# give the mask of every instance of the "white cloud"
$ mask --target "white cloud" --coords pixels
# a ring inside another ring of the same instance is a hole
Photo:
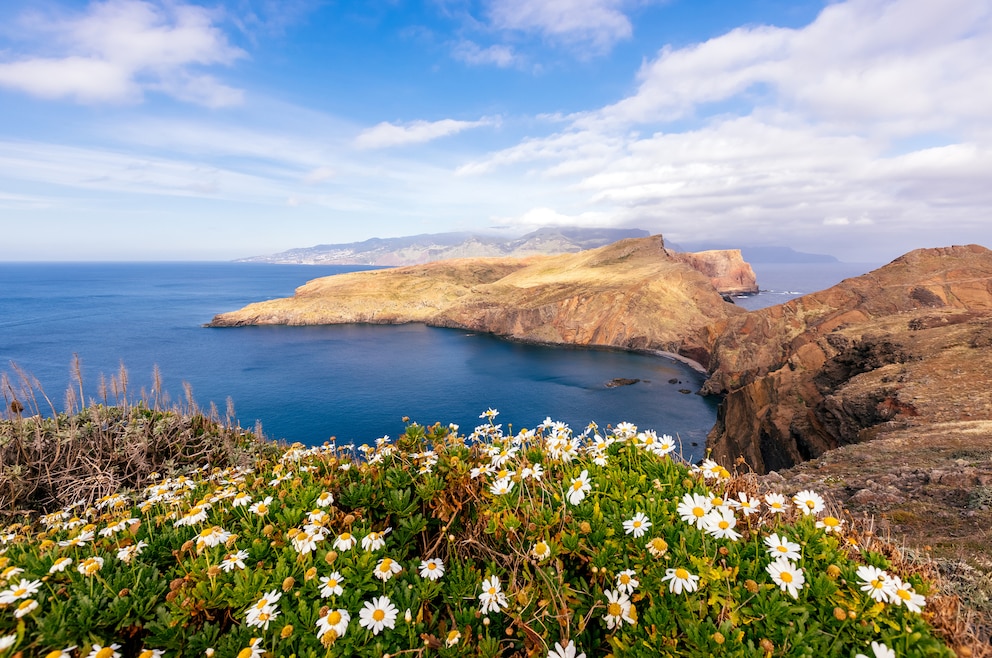
[[[549,190],[570,207],[600,212],[615,223],[660,230],[680,241],[718,234],[754,243],[804,240],[814,249],[819,236],[859,231],[866,238],[843,248],[878,249],[886,232],[899,235],[897,242],[910,242],[924,233],[940,238],[940,225],[987,228],[976,218],[992,205],[992,135],[987,127],[992,111],[992,68],[987,65],[987,52],[992,43],[992,4],[950,0],[938,9],[928,0],[856,0],[827,6],[813,23],[801,29],[755,26],[739,28],[705,42],[682,48],[665,47],[641,68],[635,93],[601,109],[570,116],[558,132],[530,138],[462,165],[460,175],[514,175],[560,185]],[[909,148],[915,141],[928,147]]]
[[[515,53],[512,47],[500,44],[492,45],[484,48],[470,40],[461,40],[452,49],[453,56],[457,59],[471,65],[494,65],[500,68],[506,68],[522,64],[523,60]]]
[[[549,38],[571,44],[583,43],[601,51],[607,50],[617,42],[629,38],[633,30],[630,20],[621,10],[622,2],[618,0],[542,0],[538,2],[531,0],[491,0],[489,4],[489,17],[493,27],[504,30],[535,31]]]
[[[453,135],[468,129],[499,124],[496,118],[483,118],[476,121],[463,121],[451,119],[445,119],[432,122],[424,121],[416,121],[403,125],[383,122],[360,133],[354,143],[357,148],[364,149],[373,149],[424,143],[443,137]]]
[[[55,99],[66,98],[83,103],[132,103],[141,101],[145,91],[156,91],[184,101],[215,107],[237,104],[242,100],[242,91],[222,84],[211,76],[198,72],[197,66],[229,65],[246,54],[229,43],[224,34],[215,26],[211,12],[201,7],[179,3],[167,3],[160,7],[140,0],[106,0],[91,3],[83,15],[53,19],[35,15],[22,16],[24,36],[33,38],[42,54],[6,55],[0,63],[0,85],[44,98]]]

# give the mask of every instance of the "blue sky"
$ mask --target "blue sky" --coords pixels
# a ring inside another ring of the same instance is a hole
[[[229,259],[318,244],[456,230],[520,233],[545,225],[637,227],[664,234],[673,243],[708,241],[741,246],[781,245],[855,261],[884,262],[914,248],[967,243],[992,244],[992,4],[984,0],[853,0],[832,3],[795,0],[371,0],[360,2],[321,0],[8,0],[0,5],[0,260],[126,260]]]

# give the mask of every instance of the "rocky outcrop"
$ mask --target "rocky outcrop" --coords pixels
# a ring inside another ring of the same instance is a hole
[[[788,467],[842,445],[860,442],[900,429],[927,426],[929,432],[942,423],[992,419],[992,394],[989,389],[987,369],[992,362],[992,251],[973,245],[914,251],[871,273],[847,280],[830,289],[717,323],[708,329],[714,337],[709,377],[701,392],[725,396],[708,441],[715,457],[727,464],[740,457],[759,473]]]
[[[754,294],[759,292],[755,274],[750,264],[745,262],[739,249],[730,249],[726,250],[711,250],[696,252],[670,252],[673,257],[695,269],[710,278],[712,285],[723,294],[731,295]]]
[[[723,300],[707,277],[666,252],[661,235],[620,241],[602,248],[556,256],[537,256],[521,259],[457,259],[395,269],[352,273],[317,279],[299,288],[292,298],[256,303],[234,312],[217,315],[209,325],[217,327],[268,324],[402,323],[413,322],[478,331],[529,342],[597,346],[673,352],[705,365],[708,361],[711,338],[707,326],[745,313]]]

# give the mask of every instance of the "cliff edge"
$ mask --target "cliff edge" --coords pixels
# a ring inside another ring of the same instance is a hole
[[[741,457],[758,473],[786,468],[819,456],[829,450],[904,430],[938,432],[943,424],[974,423],[976,443],[992,445],[992,395],[987,384],[992,357],[992,251],[977,245],[915,250],[870,273],[844,281],[834,287],[775,306],[724,320],[709,330],[719,337],[714,341],[709,377],[701,392],[725,395],[708,442],[715,458],[727,464]]]
[[[603,247],[572,254],[518,258],[485,258],[457,259],[386,270],[358,272],[316,279],[297,289],[294,297],[256,303],[234,312],[216,315],[209,327],[268,324],[305,325],[309,324],[422,322],[430,325],[473,330],[530,342],[611,347],[673,352],[706,366],[712,338],[705,327],[746,312],[723,299],[708,277],[668,252],[661,236],[623,240]]]

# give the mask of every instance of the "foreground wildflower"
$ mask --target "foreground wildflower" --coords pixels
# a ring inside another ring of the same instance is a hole
[[[119,644],[114,643],[109,646],[104,647],[99,644],[93,644],[90,652],[85,658],[121,658],[121,654],[116,650],[120,648]]]
[[[915,592],[912,586],[897,576],[893,576],[890,581],[890,601],[894,604],[901,604],[911,611],[918,613],[922,612],[922,608],[925,604],[925,597]]]
[[[774,514],[780,514],[784,512],[786,508],[785,505],[785,499],[783,495],[779,493],[770,493],[765,496],[765,501],[770,511]]]
[[[531,548],[531,553],[537,560],[543,560],[551,555],[551,549],[549,545],[545,540],[540,540]]]
[[[657,537],[649,540],[647,547],[652,556],[657,558],[665,555],[669,547],[667,542],[663,538]]]
[[[631,625],[636,624],[636,619],[631,615],[632,607],[631,602],[626,594],[618,590],[605,590],[604,593],[607,599],[606,606],[606,612],[603,618],[607,623],[607,627],[611,630],[620,626],[625,622]]]
[[[332,544],[336,550],[345,551],[349,550],[354,547],[357,542],[356,538],[351,533],[346,532],[339,534]]]
[[[317,622],[317,635],[321,642],[326,646],[338,638],[343,637],[346,632],[351,618],[347,610],[341,609],[332,609],[325,615],[319,618]]]
[[[623,522],[625,534],[633,535],[634,538],[639,538],[644,535],[648,528],[652,526],[651,522],[643,512],[638,512],[630,519]]]
[[[780,537],[776,532],[764,539],[764,543],[766,544],[768,553],[772,556],[772,559],[778,559],[782,558],[792,560],[799,560],[801,557],[800,551],[801,547],[797,544],[788,540],[785,536]]]
[[[688,593],[697,590],[700,576],[689,573],[685,568],[670,568],[666,570],[666,574],[662,579],[663,582],[669,582],[669,589],[671,593],[680,594],[684,591]]]
[[[573,505],[578,505],[584,498],[587,492],[591,490],[591,486],[587,470],[583,470],[578,478],[573,479],[568,489],[567,498],[568,502]]]
[[[445,642],[446,647],[452,647],[458,644],[460,640],[462,635],[460,631],[456,630],[452,630],[448,632]]]
[[[18,585],[12,586],[8,589],[0,593],[0,604],[9,604],[21,599],[27,598],[38,592],[42,584],[40,580],[30,581],[22,578]]]
[[[891,596],[893,591],[892,584],[888,575],[885,571],[876,567],[867,565],[858,566],[856,573],[862,584],[860,590],[865,592],[874,600],[878,602],[887,602],[891,600]]]
[[[759,501],[749,498],[746,492],[739,492],[737,501],[732,499],[727,503],[733,508],[739,511],[746,517],[758,511]]]
[[[39,604],[35,599],[24,599],[17,607],[14,613],[14,617],[19,619],[22,618],[34,610],[38,608]]]
[[[556,642],[554,648],[550,649],[548,654],[548,658],[585,658],[586,654],[584,652],[576,654],[577,650],[574,641],[571,640],[563,647],[560,642]]]
[[[628,569],[620,572],[616,579],[617,589],[625,593],[630,594],[639,586],[639,582],[635,577],[637,573],[633,570]]]
[[[385,535],[391,531],[391,527],[381,532],[371,532],[361,540],[363,550],[371,552],[377,551],[385,546]]]
[[[712,503],[710,499],[705,496],[694,493],[686,493],[682,498],[676,509],[677,512],[683,521],[700,529],[704,528],[706,515],[712,508]]]
[[[494,574],[482,582],[482,591],[478,597],[481,604],[481,613],[486,614],[490,612],[499,612],[508,605],[506,597],[502,590],[500,582]]]
[[[403,567],[398,563],[390,558],[385,557],[380,559],[375,569],[374,574],[375,576],[384,582],[388,581],[392,576],[401,572]]]
[[[262,638],[251,638],[249,642],[249,646],[244,648],[237,654],[237,658],[259,658],[264,655],[265,651],[262,645]]]
[[[250,626],[256,626],[267,630],[270,622],[281,614],[276,606],[276,604],[283,595],[276,590],[271,590],[261,597],[246,613],[246,623]]]
[[[375,636],[386,628],[394,629],[398,611],[387,596],[379,596],[370,601],[365,602],[362,609],[359,614],[359,623],[361,627],[369,629]]]
[[[236,552],[226,555],[224,559],[221,562],[220,566],[223,571],[230,572],[236,568],[239,569],[245,569],[246,567],[244,560],[248,558],[249,554],[247,550],[240,550]]]
[[[896,654],[894,650],[889,648],[883,643],[872,641],[871,646],[873,658],[896,658]],[[869,658],[867,655],[858,653],[856,658]]]
[[[800,589],[802,588],[805,582],[805,577],[801,569],[787,559],[783,558],[778,558],[766,567],[766,569],[774,581],[782,590],[787,592],[794,598],[798,598]]]
[[[821,496],[810,490],[804,490],[797,493],[793,498],[794,504],[802,511],[804,515],[816,514],[824,509],[825,504]]]
[[[420,565],[420,577],[434,581],[440,579],[443,575],[445,571],[443,562],[439,559],[423,560]]]
[[[826,516],[822,519],[817,521],[815,525],[818,528],[824,529],[825,532],[829,533],[838,532],[843,525],[844,521],[832,516]]]
[[[68,557],[61,557],[56,559],[52,565],[49,569],[49,573],[52,574],[63,571],[73,563],[73,559]]]
[[[343,589],[341,585],[344,581],[343,576],[337,571],[335,571],[328,576],[321,577],[319,581],[321,584],[320,595],[325,598],[334,595],[339,596],[343,594]]]
[[[90,576],[101,570],[104,563],[103,557],[95,556],[87,558],[80,563],[77,568],[78,571],[85,576]]]
[[[724,538],[733,541],[740,539],[741,535],[735,529],[737,521],[735,516],[733,510],[724,507],[719,510],[715,509],[708,513],[704,518],[704,530],[709,534],[717,538]]]
[[[128,564],[137,556],[141,554],[144,548],[146,548],[148,544],[142,540],[135,544],[118,549],[117,554],[118,559]]]

